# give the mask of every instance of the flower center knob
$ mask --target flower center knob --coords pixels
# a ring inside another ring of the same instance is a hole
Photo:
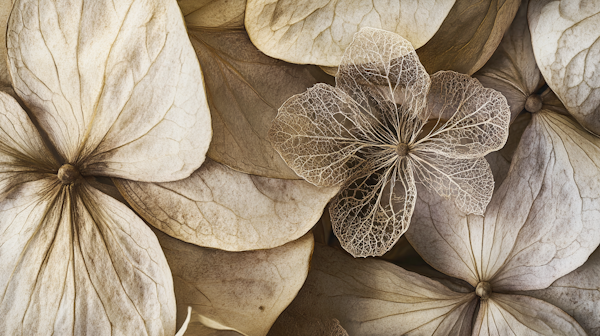
[[[409,151],[408,145],[403,143],[399,143],[397,146],[396,151],[399,156],[402,157],[406,156],[408,153],[408,149]]]
[[[75,167],[69,164],[64,164],[59,168],[58,173],[58,179],[65,185],[71,184],[81,177],[81,176],[78,171]]]
[[[528,112],[533,113],[535,113],[542,109],[542,100],[539,94],[532,94],[530,95],[529,95],[525,103],[525,108]]]
[[[488,282],[479,282],[476,287],[475,292],[480,298],[485,300],[489,298],[492,292],[492,287],[490,283]]]

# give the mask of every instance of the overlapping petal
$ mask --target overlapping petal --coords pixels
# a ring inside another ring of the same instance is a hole
[[[364,164],[375,147],[392,138],[391,134],[381,127],[373,123],[373,117],[362,112],[354,100],[341,90],[325,84],[317,84],[302,94],[293,96],[282,105],[269,133],[269,139],[285,161],[296,173],[311,183],[321,186],[330,186],[342,183],[360,170],[365,170]]]
[[[425,112],[425,104],[430,82],[429,75],[421,64],[411,43],[399,35],[391,32],[370,28],[364,28],[355,34],[352,42],[345,51],[336,76],[336,87],[350,95],[359,105],[365,114],[373,115],[376,122],[389,129],[392,134],[404,144],[416,138],[415,132],[428,117]]]
[[[63,6],[52,1],[21,0],[16,2],[10,19],[7,40],[10,70],[16,92],[32,111],[58,151],[67,162],[82,165],[84,174],[107,175],[143,181],[160,181],[180,179],[189,176],[202,162],[211,137],[210,116],[204,93],[201,72],[181,18],[181,13],[175,1],[88,1],[78,0]]]
[[[432,117],[440,119],[438,126],[414,144],[414,148],[460,159],[466,159],[480,157],[502,148],[507,139],[510,120],[510,110],[505,97],[499,92],[492,89],[485,88],[476,80],[467,75],[449,71],[441,71],[431,76],[431,85],[427,99],[427,108]]]
[[[55,176],[18,185],[0,202],[0,249],[2,253],[0,260],[0,310],[4,321],[0,324],[2,334],[55,334],[68,335],[99,334],[131,335],[135,334],[152,335],[174,334],[175,330],[175,304],[171,274],[157,239],[145,224],[126,206],[83,182],[77,186],[63,187]]]

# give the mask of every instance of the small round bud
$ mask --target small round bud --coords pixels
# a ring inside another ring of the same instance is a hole
[[[488,282],[479,282],[475,290],[476,295],[478,295],[481,299],[485,300],[489,298],[492,293],[492,287],[490,283]]]
[[[409,150],[408,145],[403,143],[399,143],[397,146],[396,151],[398,155],[398,156],[403,157],[407,155]]]
[[[542,100],[539,94],[532,94],[530,95],[529,95],[525,103],[525,108],[528,112],[533,113],[535,113],[541,110],[542,106]]]
[[[81,177],[81,176],[78,171],[75,167],[69,164],[64,164],[59,168],[58,173],[58,179],[65,185],[71,184]]]

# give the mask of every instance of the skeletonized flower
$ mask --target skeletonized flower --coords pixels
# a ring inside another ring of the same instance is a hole
[[[506,100],[498,91],[484,88],[476,79],[455,72],[441,71],[430,77],[421,64],[411,44],[397,34],[371,28],[362,28],[346,50],[336,76],[336,88],[319,83],[302,94],[291,97],[282,106],[270,132],[270,140],[288,165],[299,175],[315,185],[324,186],[343,184],[342,190],[332,201],[330,211],[334,230],[343,247],[354,256],[381,255],[391,248],[408,227],[414,209],[416,194],[415,179],[444,197],[452,197],[460,209],[468,213],[482,214],[491,198],[494,186],[493,176],[484,155],[501,148],[507,140],[510,112]]]
[[[131,209],[108,195],[94,177],[103,176],[150,182],[170,181],[187,177],[202,164],[211,137],[210,116],[204,93],[201,72],[175,1],[135,0],[108,2],[94,0],[58,1],[19,0],[15,2],[8,25],[8,65],[15,91],[34,116],[33,121],[12,97],[0,92],[0,317],[0,335],[171,335],[175,333],[175,300],[171,272],[156,236]]]

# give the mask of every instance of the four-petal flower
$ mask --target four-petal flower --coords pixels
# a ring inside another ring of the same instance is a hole
[[[334,230],[343,247],[355,257],[381,255],[390,249],[407,229],[414,209],[416,195],[415,178],[444,197],[453,197],[459,208],[468,213],[483,214],[494,188],[493,175],[483,155],[501,148],[507,140],[510,114],[506,99],[495,90],[485,88],[471,77],[453,72],[441,71],[430,77],[421,64],[411,44],[397,34],[371,28],[362,28],[346,50],[336,77],[336,88],[319,83],[302,94],[291,97],[281,107],[270,132],[271,141],[288,165],[299,175],[315,185],[324,186],[343,184],[342,190],[332,201],[330,211]]]

